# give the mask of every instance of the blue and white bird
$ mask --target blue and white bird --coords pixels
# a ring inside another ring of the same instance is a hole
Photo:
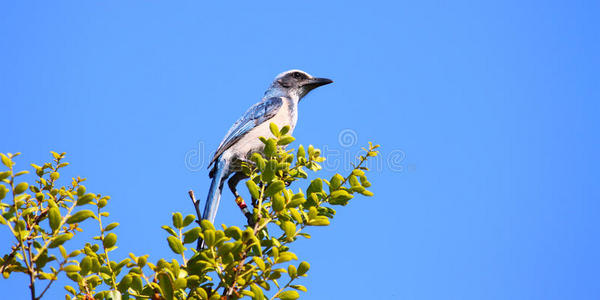
[[[224,181],[232,174],[235,174],[228,180],[228,184],[240,207],[248,219],[249,223],[252,222],[252,215],[237,192],[236,187],[240,180],[247,178],[241,170],[241,163],[248,160],[252,153],[263,151],[264,145],[259,139],[260,135],[267,138],[272,136],[269,127],[270,122],[275,123],[280,129],[286,125],[290,127],[289,133],[292,133],[296,125],[298,117],[298,102],[313,89],[334,82],[330,79],[314,77],[305,72],[298,70],[291,70],[279,74],[265,93],[261,101],[250,107],[241,118],[234,123],[223,139],[209,165],[212,169],[208,175],[212,180],[202,218],[214,223],[219,204]]]

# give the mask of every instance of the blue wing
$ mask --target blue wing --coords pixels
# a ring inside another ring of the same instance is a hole
[[[248,109],[243,116],[234,123],[220,144],[216,152],[209,165],[209,168],[222,153],[228,149],[252,129],[270,119],[276,114],[283,104],[283,99],[280,97],[271,97],[255,104]]]

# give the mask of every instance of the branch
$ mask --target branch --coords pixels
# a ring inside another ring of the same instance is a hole
[[[200,225],[202,217],[200,211],[199,206],[200,204],[198,200],[196,200],[193,190],[189,190],[188,192],[189,196],[192,201],[197,215],[197,219],[196,222]]]
[[[294,279],[293,278],[289,280],[287,284],[279,289],[270,299],[270,300],[274,300],[282,291],[289,287],[291,283],[292,283]]]
[[[200,212],[200,208],[199,207],[200,203],[195,197],[193,190],[189,190],[188,193],[190,198],[193,203],[196,212],[197,218],[196,223],[200,226],[202,220],[202,216]],[[201,251],[201,240],[199,239],[197,243],[197,247],[196,249],[197,251]]]
[[[11,251],[6,258],[3,263],[0,267],[0,273],[4,273],[5,270],[9,267],[10,267],[10,262],[11,262],[18,251],[19,249],[18,243],[16,243],[11,249]],[[10,225],[8,222],[7,224],[10,226]]]

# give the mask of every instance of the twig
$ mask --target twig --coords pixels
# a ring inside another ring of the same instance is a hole
[[[197,215],[197,219],[196,222],[200,225],[202,217],[200,211],[200,207],[199,209],[200,202],[197,200],[196,199],[193,190],[189,190],[188,192],[189,196],[192,201]]]
[[[59,273],[57,272],[55,273],[54,274],[55,278],[50,279],[50,281],[42,292],[36,299],[37,300],[41,299],[46,292],[50,287],[57,279],[56,280],[56,275]],[[59,270],[63,268],[64,266],[68,261],[66,258],[59,266]]]
[[[270,299],[271,300],[275,299],[280,293],[288,287],[289,287],[292,282],[293,282],[295,278],[293,278],[289,280],[287,284],[279,289]]]
[[[188,193],[190,198],[193,203],[196,212],[197,218],[196,223],[200,226],[202,218],[202,214],[201,216],[199,205],[200,205],[200,201],[198,201],[195,197],[193,190],[189,190]],[[196,251],[201,251],[202,241],[202,239],[198,239]]]
[[[100,230],[100,239],[104,253],[104,257],[111,276],[111,282],[113,290],[117,290],[116,280],[116,276],[110,263],[111,262],[109,258],[108,253],[109,252],[105,246],[105,233],[104,228],[102,224],[101,218],[100,207],[98,207],[98,222]]]
[[[56,281],[55,279],[51,279],[45,288],[39,296],[34,299],[38,300],[41,299],[45,293],[50,287],[54,281]],[[62,269],[62,264],[61,267]]]
[[[11,252],[8,255],[4,261],[4,262],[0,267],[0,273],[3,273],[9,266],[10,268],[10,262],[11,262],[18,251],[19,249],[19,244],[17,243],[11,248]]]

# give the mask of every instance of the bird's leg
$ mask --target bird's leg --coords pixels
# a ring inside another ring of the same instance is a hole
[[[248,222],[248,226],[254,226],[255,222],[254,221],[252,212],[248,208],[244,200],[238,193],[236,189],[237,184],[243,179],[246,178],[245,174],[241,172],[237,172],[228,180],[228,184],[230,189],[236,198],[235,199],[237,205],[242,211],[246,217]]]

